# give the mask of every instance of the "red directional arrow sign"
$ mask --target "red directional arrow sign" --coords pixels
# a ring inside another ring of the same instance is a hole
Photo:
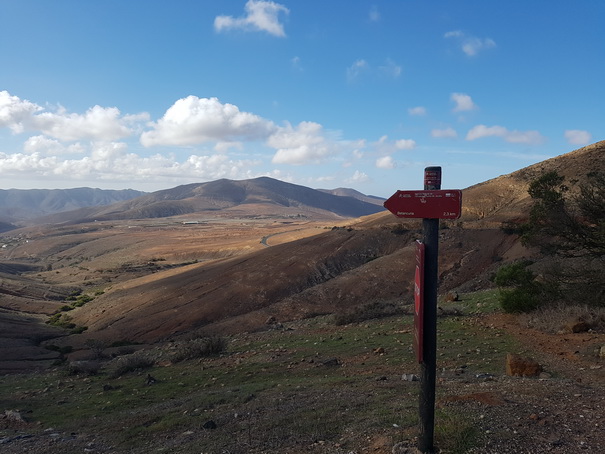
[[[450,219],[456,219],[460,217],[461,213],[462,190],[413,190],[411,191],[398,191],[385,201],[383,206],[390,211],[397,217],[406,218]]]

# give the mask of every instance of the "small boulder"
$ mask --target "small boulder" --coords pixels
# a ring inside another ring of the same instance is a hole
[[[564,326],[563,331],[569,333],[580,333],[589,331],[591,328],[590,324],[583,320],[584,319],[578,318],[580,319],[573,319],[567,322]]]
[[[448,302],[454,302],[459,301],[459,296],[457,292],[453,291],[449,292],[445,295],[445,300]]]
[[[602,346],[601,347],[599,353],[599,357],[601,358],[605,358],[605,345],[604,345]]]
[[[516,354],[508,353],[506,359],[506,374],[510,376],[533,377],[539,376],[543,369],[541,365],[534,360],[529,358],[524,358]]]

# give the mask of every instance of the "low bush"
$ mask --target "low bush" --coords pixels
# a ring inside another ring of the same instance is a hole
[[[530,314],[524,315],[524,322],[530,327],[548,333],[559,333],[568,329],[569,325],[578,322],[584,322],[592,330],[598,332],[605,332],[605,308],[586,305],[558,304],[542,307]]]
[[[101,363],[98,361],[74,361],[76,362],[71,362],[66,366],[66,371],[68,375],[82,375],[93,376],[98,374],[101,368]]]
[[[173,363],[216,355],[226,350],[227,342],[225,338],[218,336],[212,336],[203,338],[187,341],[177,345],[171,356],[171,360]]]
[[[113,363],[110,371],[110,375],[112,378],[116,378],[131,372],[147,369],[153,367],[155,364],[155,360],[150,352],[140,351],[129,355],[117,358]]]

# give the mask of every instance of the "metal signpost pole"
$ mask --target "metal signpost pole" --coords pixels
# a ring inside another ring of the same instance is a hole
[[[434,454],[434,428],[436,375],[437,311],[438,258],[439,219],[423,218],[423,242],[425,246],[424,275],[424,305],[423,328],[423,356],[420,373],[421,388],[419,404],[420,428],[418,446],[419,451],[424,454]],[[441,167],[425,167],[424,184],[424,190],[439,190],[441,186]]]
[[[414,323],[414,345],[418,361],[421,365],[421,387],[419,407],[420,423],[418,450],[423,454],[434,454],[434,427],[436,370],[437,318],[438,256],[439,225],[440,219],[457,219],[461,216],[462,206],[462,190],[441,190],[441,167],[425,167],[423,191],[406,191],[399,190],[384,202],[384,207],[400,218],[423,218],[423,242],[417,242],[414,298],[415,302]]]

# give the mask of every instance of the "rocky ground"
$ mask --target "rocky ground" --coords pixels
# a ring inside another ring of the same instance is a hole
[[[504,328],[524,345],[531,347],[532,357],[545,369],[540,376],[531,378],[494,374],[479,374],[466,367],[462,357],[458,369],[439,370],[437,388],[437,412],[448,408],[458,414],[467,414],[474,421],[475,435],[474,447],[464,451],[473,454],[532,454],[545,453],[568,454],[605,452],[605,395],[602,391],[605,380],[605,360],[598,355],[600,347],[605,344],[605,335],[592,332],[560,334],[546,334],[528,328],[511,316],[499,314],[474,318],[472,322],[484,330],[496,332]],[[35,454],[108,453],[195,452],[178,450],[181,440],[198,440],[199,452],[211,454],[231,454],[229,450],[208,451],[204,449],[204,441],[212,429],[207,428],[197,432],[185,430],[168,438],[154,438],[136,447],[126,449],[115,445],[107,434],[96,434],[88,429],[86,433],[66,433],[51,427],[44,427],[13,410],[5,410],[0,406],[4,414],[0,414],[0,452],[8,454],[25,453]],[[296,447],[278,450],[257,448],[249,451],[257,454],[275,452],[291,453],[380,454],[416,454],[417,430],[409,430],[402,435],[386,430],[361,435],[357,433],[345,441],[317,441]],[[404,378],[393,369],[375,370],[378,375],[385,373],[374,386],[392,386],[417,387],[419,382],[402,383]],[[440,450],[440,454],[453,453],[453,450]]]

